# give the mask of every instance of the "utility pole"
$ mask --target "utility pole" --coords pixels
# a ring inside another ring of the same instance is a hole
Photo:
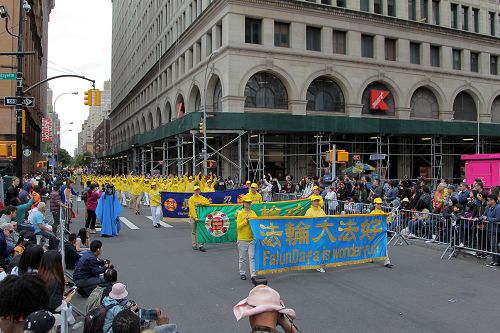
[[[22,123],[23,101],[23,58],[24,60],[23,47],[24,11],[23,5],[25,0],[19,0],[19,13],[18,36],[17,70],[16,105],[16,175],[22,182],[23,176],[23,148],[22,146],[23,142]]]

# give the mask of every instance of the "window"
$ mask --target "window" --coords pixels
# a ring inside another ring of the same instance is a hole
[[[387,0],[387,15],[390,16],[396,16],[395,0]]]
[[[461,10],[462,29],[463,30],[469,30],[468,13],[469,7],[465,6],[463,6],[462,5]]]
[[[261,44],[261,27],[262,23],[261,20],[256,19],[246,18],[245,21],[245,42],[248,43],[257,44]]]
[[[368,12],[370,11],[369,0],[360,0],[360,10],[363,11]]]
[[[472,11],[473,29],[474,32],[478,33],[479,31],[479,9],[475,8],[473,8]]]
[[[382,5],[382,0],[374,0],[374,13],[378,14],[382,14],[382,9],[383,3]]]
[[[321,0],[321,4],[328,5],[332,5],[332,0]]]
[[[431,45],[430,48],[430,60],[431,66],[436,67],[440,67],[440,47],[438,46]]]
[[[327,77],[318,77],[310,85],[307,92],[307,110],[310,111],[337,112],[345,112],[345,105],[343,93],[341,89],[334,81]]]
[[[385,38],[385,59],[389,61],[396,61],[396,41],[395,39]]]
[[[410,63],[413,64],[420,64],[420,44],[411,42],[410,45]]]
[[[289,42],[289,23],[275,22],[274,27],[274,34],[275,46],[278,47],[290,47]]]
[[[333,53],[338,54],[346,54],[346,32],[333,30]]]
[[[470,57],[470,67],[471,72],[479,72],[479,54],[474,52],[471,52]]]
[[[222,111],[222,90],[221,81],[219,80],[218,79],[214,89],[213,100],[213,112]]]
[[[473,97],[469,93],[462,91],[456,97],[453,105],[453,109],[454,113],[453,118],[454,120],[477,121],[477,113],[476,104]]]
[[[494,75],[498,75],[498,57],[493,55],[490,55],[490,74]]]
[[[432,21],[431,23],[435,25],[439,25],[440,23],[440,1],[438,0],[432,0]]]
[[[428,0],[420,0],[420,18],[421,22],[424,22],[429,23],[429,19],[428,4]]]
[[[416,20],[416,0],[408,0],[408,19],[411,20]]]
[[[286,89],[282,82],[275,75],[264,72],[259,72],[250,78],[245,89],[245,107],[254,108],[286,109],[288,109],[288,97]]]
[[[490,35],[495,36],[495,13],[491,12],[489,12],[489,19],[490,31]]]
[[[451,6],[451,28],[453,28],[457,29],[458,27],[458,5],[452,3]]]
[[[373,36],[366,35],[362,35],[361,38],[361,49],[362,57],[371,58],[375,57],[374,56],[373,41]]]
[[[452,52],[453,69],[457,70],[461,70],[461,53],[462,51],[457,49],[453,49]]]
[[[437,99],[434,94],[431,90],[425,87],[421,87],[416,90],[412,96],[410,103],[410,114],[411,118],[420,118],[435,119],[439,119],[439,105]]]
[[[306,44],[307,50],[316,51],[321,51],[321,28],[313,27],[308,27],[310,26],[306,27]]]
[[[346,0],[337,0],[337,7],[346,7]]]

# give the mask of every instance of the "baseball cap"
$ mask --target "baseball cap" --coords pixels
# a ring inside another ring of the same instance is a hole
[[[26,318],[24,325],[24,330],[26,330],[35,333],[46,333],[54,327],[55,321],[55,317],[48,311],[44,310],[40,310],[32,313]]]

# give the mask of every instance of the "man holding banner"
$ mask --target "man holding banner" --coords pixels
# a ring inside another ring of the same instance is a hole
[[[382,209],[383,200],[379,197],[378,197],[374,199],[374,204],[375,208],[370,212],[370,214],[375,215],[386,214]],[[384,266],[388,268],[392,268],[393,266],[391,263],[388,254],[388,252],[386,258],[384,262]]]
[[[197,239],[197,226],[198,218],[196,210],[196,207],[202,205],[209,205],[210,201],[206,198],[200,194],[201,191],[199,186],[194,186],[194,194],[188,199],[189,215],[190,222],[192,229],[191,233],[192,243],[192,250],[199,250],[202,252],[206,251],[204,247],[203,243],[198,244]]]
[[[239,271],[241,280],[246,280],[246,260],[249,259],[249,264],[251,279],[254,280],[255,276],[255,256],[254,237],[248,220],[257,216],[255,212],[251,208],[252,200],[247,198],[243,200],[243,209],[238,212],[237,217],[237,241],[239,257]]]
[[[311,207],[307,210],[304,216],[307,217],[322,217],[327,215],[321,207],[320,197],[322,199],[320,195],[316,195],[314,194],[310,196],[311,203]],[[325,273],[325,265],[322,265],[316,270],[321,273]]]

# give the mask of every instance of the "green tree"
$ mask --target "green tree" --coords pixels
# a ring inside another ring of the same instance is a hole
[[[80,167],[87,166],[85,167],[90,167],[94,159],[94,156],[90,153],[88,152],[83,153],[83,154],[75,156],[74,162],[74,166]]]
[[[62,163],[62,166],[65,167],[71,164],[72,162],[72,158],[68,152],[64,149],[59,149],[59,154],[58,158],[60,163]]]

